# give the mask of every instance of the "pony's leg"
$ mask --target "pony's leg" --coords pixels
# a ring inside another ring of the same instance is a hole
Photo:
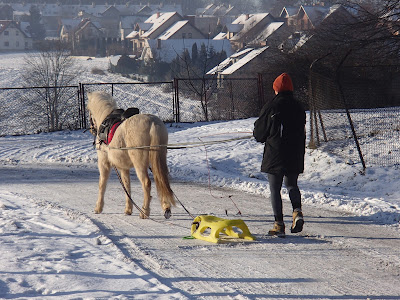
[[[124,169],[125,170],[121,170],[121,178],[123,183],[126,190],[129,194],[131,196],[130,174],[129,169],[128,170]],[[133,204],[132,203],[130,198],[126,195],[126,199],[125,214],[127,215],[131,215],[132,213]]]
[[[144,219],[149,217],[150,215],[150,210],[151,194],[150,196],[151,188],[151,181],[148,174],[147,167],[141,167],[139,168],[137,167],[135,168],[137,176],[140,181],[141,182],[144,195],[144,199],[142,208],[143,212],[144,213],[140,213],[140,218]]]
[[[99,179],[99,190],[98,199],[96,203],[95,212],[97,214],[101,213],[103,211],[104,203],[104,196],[108,179],[110,174],[110,169],[111,171],[109,164],[98,163],[99,171],[100,174]]]

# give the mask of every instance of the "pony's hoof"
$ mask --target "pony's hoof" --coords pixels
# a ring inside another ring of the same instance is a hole
[[[99,214],[102,213],[102,209],[96,209],[94,210],[95,214]]]
[[[167,220],[168,219],[171,217],[171,210],[172,209],[168,208],[164,211],[164,216]]]
[[[125,215],[132,215],[132,210],[125,210]]]
[[[148,219],[150,215],[150,209],[146,209],[148,210],[142,208],[142,212],[140,212],[140,218],[143,219]]]
[[[146,219],[149,217],[143,213],[140,213],[140,218],[142,219]]]

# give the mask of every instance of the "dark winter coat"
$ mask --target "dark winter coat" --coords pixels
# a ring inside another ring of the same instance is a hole
[[[305,129],[306,117],[305,112],[301,104],[293,98],[293,92],[285,91],[277,94],[272,101],[266,104],[262,109],[259,116],[254,125],[253,135],[258,142],[265,143],[265,145],[261,170],[263,172],[274,174],[280,173],[289,174],[298,174],[304,172],[305,136]]]

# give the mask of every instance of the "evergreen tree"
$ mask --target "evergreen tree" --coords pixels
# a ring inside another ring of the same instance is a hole
[[[38,7],[33,5],[32,5],[29,11],[30,13],[29,21],[30,25],[30,29],[29,30],[31,35],[33,39],[37,40],[41,40],[45,38],[45,30],[43,24],[41,24],[41,14]]]
[[[192,62],[195,64],[197,62],[198,58],[198,50],[197,43],[194,43],[192,47]]]

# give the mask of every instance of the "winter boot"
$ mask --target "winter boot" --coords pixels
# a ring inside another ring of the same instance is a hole
[[[272,236],[285,237],[285,226],[283,221],[275,221],[274,226],[272,230],[269,230],[268,235]]]
[[[294,210],[293,215],[293,223],[291,228],[291,232],[294,233],[298,233],[302,231],[304,222],[303,215],[301,209],[298,208]]]

